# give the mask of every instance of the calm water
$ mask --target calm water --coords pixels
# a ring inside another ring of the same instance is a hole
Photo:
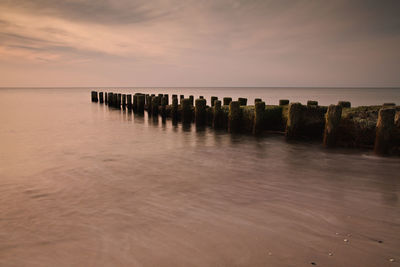
[[[185,128],[147,118],[109,109],[105,105],[90,103],[90,89],[0,89],[0,266],[311,266],[312,261],[319,266],[397,266],[400,261],[400,158],[377,158],[370,151],[338,149],[326,151],[317,143],[287,143],[282,136],[255,137],[243,135],[232,135],[207,129]],[[352,101],[353,105],[365,105],[386,102],[400,102],[400,90],[290,89],[204,89],[189,88],[181,90],[167,88],[161,92],[190,95],[248,97],[250,103],[255,96],[276,103],[280,97],[302,102],[310,99],[319,100],[321,104],[331,104],[343,99]],[[139,91],[157,93],[161,90],[142,89]],[[120,92],[136,92],[121,88]]]

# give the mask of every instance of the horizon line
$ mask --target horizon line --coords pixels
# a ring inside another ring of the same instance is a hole
[[[58,89],[77,88],[75,89],[82,88],[141,88],[182,88],[180,89],[187,88],[278,88],[285,89],[290,88],[313,89],[400,89],[400,85],[398,86],[348,86],[293,86],[0,86],[0,89],[28,89],[26,88],[35,89]]]

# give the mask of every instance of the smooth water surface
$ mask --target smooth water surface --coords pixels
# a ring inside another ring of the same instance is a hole
[[[258,138],[247,135],[232,135],[207,128],[173,126],[170,120],[166,122],[111,109],[104,105],[90,102],[90,89],[0,89],[0,266],[309,266],[313,263],[319,266],[397,266],[400,261],[400,158],[376,158],[371,151],[342,149],[324,150],[319,143],[287,142],[282,136],[274,135]],[[246,96],[250,98],[259,92],[234,90],[221,93],[208,88],[201,94],[207,97],[220,94]],[[312,98],[327,104],[329,95],[335,93],[327,90]],[[308,99],[309,91],[299,92],[303,99]],[[387,95],[382,101],[389,102]],[[132,93],[136,90],[122,89]],[[398,101],[400,96],[393,92]]]

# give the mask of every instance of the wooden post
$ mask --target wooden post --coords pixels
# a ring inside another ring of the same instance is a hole
[[[98,102],[98,96],[97,91],[93,91],[92,90],[91,95],[92,102]]]
[[[291,138],[295,138],[299,136],[299,130],[302,117],[302,112],[303,108],[301,103],[291,103],[289,106],[287,123],[286,128],[286,137]]]
[[[191,104],[191,106],[194,106],[194,97],[195,96],[191,95],[189,97]]]
[[[318,101],[308,100],[307,102],[307,106],[318,106]]]
[[[378,119],[376,127],[376,136],[375,140],[374,149],[375,153],[379,155],[384,155],[389,153],[392,145],[393,145],[392,134],[393,136],[394,123],[396,110],[393,108],[380,108],[378,115]]]
[[[129,94],[127,96],[127,107],[130,112],[132,109],[132,96],[133,95]]]
[[[118,95],[119,94],[115,93],[113,95],[113,107],[116,108],[118,107]]]
[[[122,94],[122,105],[124,111],[126,107],[126,94]]]
[[[122,100],[121,101],[122,95],[121,93],[118,93],[117,98],[117,108],[120,109],[121,108],[121,104]]]
[[[164,94],[164,96],[166,99],[166,105],[169,105],[169,94]]]
[[[253,134],[258,134],[262,133],[263,129],[264,116],[265,112],[265,102],[255,102],[254,117],[253,130]]]
[[[255,98],[254,103],[255,104],[258,102],[262,102],[262,99],[260,98]]]
[[[176,97],[172,97],[171,115],[173,122],[176,122],[178,119],[178,100],[177,95]]]
[[[347,101],[340,101],[339,100],[338,105],[342,106],[342,108],[350,108],[351,106],[351,102]]]
[[[180,104],[182,100],[183,98],[184,100],[184,95],[180,95]]]
[[[383,103],[383,106],[396,106],[396,104],[391,102],[390,103],[386,102],[387,103]]]
[[[195,121],[197,126],[201,126],[205,125],[206,121],[206,101],[203,97],[203,99],[196,99],[195,106]]]
[[[228,132],[232,133],[241,131],[240,130],[240,116],[241,118],[240,102],[238,101],[231,101],[229,105],[228,127]]]
[[[167,101],[168,97],[169,96],[163,95],[163,97],[161,99],[161,109],[160,111],[163,121],[165,121],[166,115],[166,108],[168,100]]]
[[[149,94],[146,101],[147,103],[147,111],[149,115],[151,115],[152,109],[152,96],[150,95]]]
[[[103,92],[99,92],[99,101],[102,105],[104,103],[103,94]]]
[[[158,96],[153,96],[152,99],[152,115],[157,116],[158,114],[159,104],[159,100]]]
[[[204,96],[199,96],[199,99],[204,99]]]
[[[281,99],[280,101],[279,99],[279,106],[289,105],[289,100],[285,99]]]
[[[141,94],[137,96],[137,112],[141,114],[144,113],[145,99],[145,95],[143,94]]]
[[[223,100],[223,105],[228,105],[232,102],[232,98],[230,97],[224,97]]]
[[[221,105],[223,103],[219,100],[214,100],[213,113],[213,120],[212,124],[213,128],[222,128],[223,122],[223,117]]]
[[[108,95],[108,103],[109,107],[112,107],[113,105],[114,95],[113,97],[113,92],[109,92]]]
[[[330,105],[326,113],[325,118],[325,126],[323,142],[324,146],[329,147],[333,147],[336,145],[337,135],[337,131],[340,123],[342,112],[342,106],[338,105]]]
[[[186,123],[184,124],[191,123],[192,121],[192,109],[191,100],[189,99],[181,99],[182,113],[182,123]]]
[[[241,106],[246,106],[247,104],[247,98],[238,98],[238,100]]]
[[[106,91],[104,94],[105,100],[104,101],[107,106],[108,103],[108,94]]]
[[[215,103],[215,100],[218,100],[218,97],[214,96],[211,96],[211,107],[213,107]]]
[[[133,96],[133,103],[132,107],[134,112],[137,112],[138,102],[138,95],[136,92]]]

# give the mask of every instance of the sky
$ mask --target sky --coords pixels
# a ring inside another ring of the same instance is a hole
[[[76,86],[155,87],[201,86],[296,87],[400,87],[400,0],[337,0],[327,1],[311,0],[305,1],[285,0],[69,0],[0,0],[0,87],[72,87]]]

